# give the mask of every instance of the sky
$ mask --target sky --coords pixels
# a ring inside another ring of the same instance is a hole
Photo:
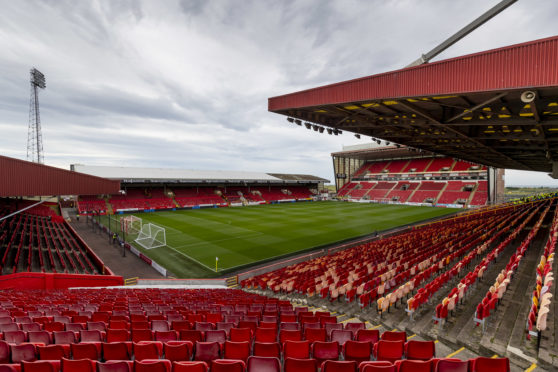
[[[39,93],[45,164],[69,169],[69,164],[179,168],[183,169],[232,170],[313,174],[333,181],[332,152],[340,151],[342,146],[371,142],[366,136],[359,139],[347,132],[340,136],[330,136],[292,125],[283,116],[267,112],[267,98],[317,86],[402,68],[427,52],[498,2],[485,0],[326,0],[274,1],[270,0],[90,1],[57,0],[25,1],[0,0],[0,155],[26,159],[29,106],[29,71],[33,66],[45,74],[47,87]],[[531,1],[519,1],[436,58],[438,60],[558,34],[558,2],[554,0],[537,0],[535,7]],[[507,170],[506,185],[558,186],[547,174]]]

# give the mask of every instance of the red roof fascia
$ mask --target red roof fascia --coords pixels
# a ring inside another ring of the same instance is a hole
[[[558,36],[552,37],[504,47],[426,64],[342,82],[267,99],[269,111],[278,111],[288,109],[373,100],[472,93],[527,88],[558,86]]]
[[[0,155],[0,197],[17,196],[43,196],[66,195],[87,195],[114,194],[119,192],[120,188],[120,182],[45,165],[7,157]]]

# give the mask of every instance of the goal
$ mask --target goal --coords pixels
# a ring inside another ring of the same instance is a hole
[[[120,221],[121,225],[121,230],[129,234],[139,234],[142,229],[142,219],[133,215],[122,217],[121,217]]]
[[[151,223],[143,225],[135,242],[141,246],[146,249],[151,249],[166,246],[166,232],[164,228]]]

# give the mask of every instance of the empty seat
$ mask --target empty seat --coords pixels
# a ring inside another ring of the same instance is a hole
[[[207,363],[200,361],[175,361],[177,362],[173,362],[173,372],[207,372],[209,368],[208,367]]]
[[[360,363],[359,367],[359,371],[362,372],[397,372],[396,366],[391,363],[392,362],[384,361],[366,361],[368,362],[364,362]]]
[[[203,332],[214,329],[214,325],[212,323],[206,322],[195,322],[194,324],[194,328],[195,330],[199,330]]]
[[[385,361],[394,362],[401,359],[404,353],[404,341],[391,341],[381,340],[374,344],[374,348],[373,348],[375,359],[381,361]]]
[[[117,342],[121,342],[130,341],[130,332],[124,329],[108,329],[106,333],[106,340],[108,343]]]
[[[204,340],[203,338],[203,334],[201,331],[195,330],[182,330],[180,331],[179,332],[179,338],[180,340],[189,341],[193,343]]]
[[[357,372],[357,362],[353,361],[337,361],[327,360],[322,364],[321,368],[321,372]]]
[[[100,352],[100,343],[98,348],[94,343],[82,343],[77,344],[71,344],[70,347],[71,353],[74,359],[82,359],[99,360]]]
[[[288,340],[297,341],[303,340],[302,339],[302,334],[300,330],[289,330],[282,329],[279,333],[279,341],[281,344]]]
[[[353,337],[359,329],[360,330],[366,329],[365,324],[366,323],[358,322],[349,322],[345,324],[345,329],[353,332]]]
[[[292,341],[288,340],[283,343],[283,354],[284,358],[290,358],[305,359],[310,358],[310,353],[311,345],[310,341],[306,340],[302,341]]]
[[[350,330],[332,330],[330,337],[330,341],[335,341],[339,343],[339,345],[343,346],[345,342],[353,339],[353,332]]]
[[[187,361],[191,359],[193,348],[193,343],[189,341],[169,341],[164,344],[164,350],[165,358],[172,361]]]
[[[409,340],[405,345],[405,354],[407,359],[416,360],[429,360],[435,357],[435,345],[434,341],[423,341]]]
[[[433,368],[433,361],[429,360],[428,361],[418,360],[400,360],[395,362],[396,367],[398,372],[431,372]]]
[[[134,372],[171,372],[172,366],[171,362],[169,360],[161,359],[146,359],[141,361],[136,360],[134,363]]]
[[[51,343],[52,343],[52,335],[50,332],[44,331],[29,331],[28,334],[28,339],[30,343],[41,344],[47,345]]]
[[[103,340],[103,335],[101,331],[97,330],[82,330],[79,332],[80,336],[80,342],[102,342]]]
[[[230,330],[229,337],[230,341],[240,342],[245,341],[249,341],[251,342],[252,331],[248,328],[233,328]]]
[[[12,363],[19,363],[23,361],[34,361],[37,359],[36,354],[36,350],[35,345],[31,344],[21,344],[19,345],[10,345],[10,349],[11,359]]]
[[[111,343],[102,343],[102,353],[104,360],[108,361],[109,360],[130,360],[130,351],[127,344],[124,342],[115,342]]]
[[[242,341],[238,342],[232,341],[226,341],[224,345],[224,358],[229,359],[236,359],[246,361],[250,355],[250,341]]]
[[[325,329],[323,328],[319,328],[315,329],[311,328],[307,328],[304,332],[304,338],[312,343],[316,341],[326,342],[327,338],[327,334]]]
[[[277,340],[277,330],[274,328],[265,328],[257,327],[255,333],[255,341],[258,342],[276,342]]]
[[[147,341],[149,341],[153,340],[153,333],[151,330],[147,329],[132,329],[131,334],[131,336],[132,342]]]
[[[267,357],[249,356],[247,363],[247,372],[281,372],[281,366],[280,362],[278,358]]]
[[[324,361],[329,360],[339,360],[339,344],[336,342],[323,342],[317,341],[312,344],[312,354],[313,358],[317,360],[320,366]]]
[[[202,361],[209,362],[215,359],[221,359],[220,350],[220,346],[218,342],[196,342],[195,347],[194,356],[194,360],[198,361]]]
[[[0,364],[5,364],[10,362],[10,347],[8,343],[4,341],[0,340]]]
[[[407,342],[407,336],[405,332],[403,331],[386,331],[381,334],[381,340],[390,341],[400,341]]]
[[[66,358],[61,358],[61,372],[96,372],[97,368],[96,365],[96,361],[87,359],[79,359],[74,357],[74,361]]]
[[[227,340],[227,336],[225,331],[223,330],[209,330],[205,331],[205,341],[208,342],[218,342],[221,346]]]
[[[54,343],[57,344],[66,344],[68,345],[72,343],[76,343],[77,341],[76,333],[72,331],[56,331],[54,332],[53,333]]]
[[[63,357],[68,357],[70,353],[69,348],[67,353],[61,345],[45,345],[47,346],[38,345],[36,348],[40,360],[59,360]]]
[[[258,342],[254,342],[253,349],[253,355],[256,356],[274,357],[281,358],[281,348],[279,343],[275,342],[266,343]]]
[[[133,344],[134,359],[140,361],[146,359],[158,359],[161,357],[163,346],[161,342],[149,341],[142,341]]]
[[[317,361],[314,359],[307,359],[289,358],[284,359],[284,372],[317,372],[318,370]]]
[[[469,363],[468,361],[464,361],[452,359],[440,359],[437,363],[434,372],[468,372]]]
[[[347,340],[343,346],[343,354],[345,360],[353,360],[359,363],[361,362],[370,360],[370,358],[372,351],[372,344],[368,342],[364,341],[357,341]]]
[[[22,372],[58,372],[59,368],[59,361],[52,361],[50,360],[48,361],[34,361],[33,362],[23,361],[21,363],[21,368]]]
[[[97,364],[97,368],[98,372],[132,372],[133,368],[133,364],[132,362],[120,361],[108,361],[104,363],[99,363]]]
[[[10,344],[19,344],[23,343],[27,341],[27,333],[24,331],[20,330],[17,330],[13,331],[7,331],[3,332],[3,334],[4,340]]]
[[[361,330],[357,330],[355,338],[358,341],[365,341],[370,342],[374,345],[380,338],[380,333],[378,329],[359,329]]]
[[[510,364],[508,358],[496,358],[478,357],[470,361],[471,372],[483,372],[487,371],[492,372],[510,372]]]
[[[211,372],[244,372],[246,368],[245,362],[241,360],[223,359],[216,359],[211,362]]]
[[[178,340],[178,335],[176,331],[170,330],[168,331],[154,331],[154,340],[157,341],[163,342],[174,341]]]

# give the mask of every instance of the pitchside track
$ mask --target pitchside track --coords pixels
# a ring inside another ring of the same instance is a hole
[[[135,214],[143,220],[143,224],[150,223],[166,228],[166,247],[145,250],[135,245],[142,252],[156,261],[178,277],[207,277],[218,276],[221,271],[274,258],[360,236],[452,213],[457,209],[377,204],[366,204],[331,202],[308,202],[304,203],[291,203],[232,208],[217,208],[147,213]],[[215,260],[218,256],[218,273],[215,272]],[[126,241],[132,241],[133,236],[128,236]]]

